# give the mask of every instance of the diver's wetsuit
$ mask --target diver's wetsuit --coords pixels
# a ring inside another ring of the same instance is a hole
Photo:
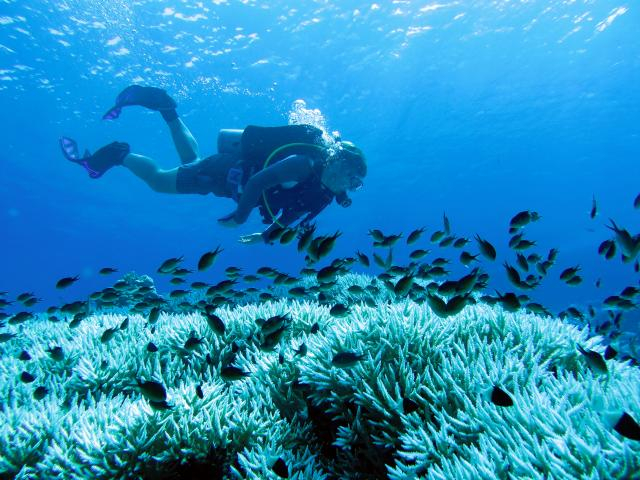
[[[261,215],[265,224],[274,224],[262,234],[266,241],[270,232],[280,225],[288,225],[307,213],[301,223],[307,223],[332,201],[334,194],[321,183],[322,165],[319,160],[306,155],[298,154],[288,156],[267,168],[252,175],[243,185],[244,191],[240,197],[234,219],[238,223],[244,223],[254,207],[259,206]],[[241,159],[238,155],[218,153],[199,161],[179,167],[176,183],[176,188],[179,193],[213,194],[220,197],[235,198],[234,185],[228,181],[229,171],[237,166]],[[261,194],[268,191],[269,207],[274,215],[281,212],[276,224],[268,211]]]

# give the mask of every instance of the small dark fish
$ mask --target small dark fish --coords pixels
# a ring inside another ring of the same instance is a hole
[[[509,394],[497,386],[494,386],[490,398],[492,403],[498,406],[505,407],[509,407],[513,405],[513,400]]]
[[[566,269],[562,271],[559,278],[565,282],[575,276],[580,269],[580,268],[579,264],[578,266],[566,268]]]
[[[384,237],[384,236],[383,232],[378,229],[372,229],[368,231],[368,234],[372,237],[374,241],[379,242],[383,241]]]
[[[160,313],[160,308],[158,307],[154,307],[149,311],[148,322],[150,324],[154,324],[158,321]]]
[[[22,361],[26,361],[31,360],[32,357],[30,355],[26,350],[22,350],[18,358]]]
[[[307,347],[305,343],[302,343],[299,347],[298,349],[294,349],[295,353],[295,356],[305,356],[307,352]]]
[[[447,247],[451,245],[455,239],[455,237],[453,236],[447,236],[439,242],[439,246],[445,248],[443,247]]]
[[[604,357],[605,360],[609,360],[615,357],[617,354],[618,353],[616,349],[615,349],[609,345],[605,348]]]
[[[333,248],[338,237],[339,237],[343,234],[339,231],[337,231],[334,235],[324,238],[321,242],[318,247],[317,254],[318,260],[328,255]]]
[[[525,309],[530,312],[535,314],[540,315],[552,316],[550,312],[542,305],[538,303],[530,302],[524,306]]]
[[[239,368],[234,366],[226,366],[221,369],[221,376],[224,380],[229,381],[233,381],[242,379],[242,378],[250,376],[250,373],[246,372]]]
[[[281,478],[289,478],[289,471],[287,466],[283,459],[279,457],[273,465],[272,468],[273,472]]]
[[[387,268],[387,266],[384,259],[376,253],[374,251],[373,256],[375,264],[382,268]]]
[[[477,258],[480,254],[472,255],[464,250],[462,253],[461,251],[460,258],[459,256],[461,262],[464,266],[468,266],[472,261],[477,261]]]
[[[193,271],[188,269],[182,268],[177,268],[170,272],[171,273],[176,276],[184,276],[194,272]]]
[[[215,250],[204,253],[200,258],[197,267],[198,271],[203,271],[207,269],[212,266],[218,255],[223,251],[219,245]]]
[[[149,400],[149,404],[154,410],[159,411],[165,410],[169,410],[173,407],[165,400],[159,401]]]
[[[613,240],[609,239],[604,241],[599,245],[598,250],[598,254],[605,256],[609,254],[610,250],[613,250],[613,255],[615,255],[615,243]]]
[[[528,260],[527,259],[523,254],[519,253],[518,252],[516,256],[517,258],[517,262],[521,269],[526,272],[529,270]]]
[[[279,242],[280,244],[285,245],[290,243],[296,238],[297,230],[298,229],[292,228],[287,228],[284,232],[280,237]]]
[[[1,334],[0,332],[0,343],[3,343],[8,341],[17,336],[16,334],[6,332],[2,332]]]
[[[183,256],[176,258],[170,258],[164,261],[158,269],[157,272],[163,274],[172,273],[179,263],[183,260]]]
[[[35,376],[26,371],[23,371],[21,374],[20,378],[23,383],[29,383],[33,382],[36,378]]]
[[[470,240],[466,238],[460,237],[461,238],[457,238],[453,244],[454,248],[461,248],[465,246]]]
[[[590,218],[593,219],[595,218],[598,212],[597,211],[597,207],[595,195],[593,195],[592,200],[592,206],[590,212]]]
[[[428,250],[421,249],[417,249],[417,250],[412,251],[409,255],[410,258],[414,260],[419,260],[431,252]]]
[[[302,298],[306,296],[307,292],[305,288],[303,287],[295,287],[288,290],[288,294],[292,296],[293,297]]]
[[[46,395],[49,391],[46,387],[42,386],[38,386],[34,391],[33,394],[33,398],[36,400],[42,400]]]
[[[406,398],[403,398],[402,406],[403,408],[403,412],[407,415],[416,411],[419,410],[420,406],[414,401],[410,399]]]
[[[83,315],[75,315],[68,325],[71,329],[78,327],[84,319],[86,317]]]
[[[578,284],[582,283],[582,277],[578,276],[580,275],[575,275],[564,282],[571,286],[580,285]]]
[[[634,208],[636,209],[640,209],[640,194],[638,194],[635,198],[633,204]]]
[[[112,339],[115,334],[118,330],[118,327],[112,327],[114,328],[109,328],[104,331],[101,336],[101,343],[106,343]]]
[[[614,221],[610,218],[611,226],[605,226],[615,233],[615,238],[618,245],[622,251],[624,256],[627,260],[625,261],[633,261],[640,251],[640,235],[633,236],[625,229],[619,228]]]
[[[350,311],[349,307],[341,303],[339,303],[330,308],[330,315],[337,318],[341,318],[345,317],[349,315]]]
[[[536,245],[536,241],[530,241],[525,239],[521,239],[513,248],[515,250],[524,250]]]
[[[509,227],[515,229],[519,229],[531,222],[539,220],[541,217],[537,212],[531,211],[521,211],[514,216],[510,221]]]
[[[68,287],[74,283],[79,279],[79,275],[74,277],[65,277],[59,280],[56,284],[56,288],[59,289],[63,289]]]
[[[218,316],[212,313],[205,312],[206,319],[209,326],[213,331],[219,335],[224,335],[225,331],[225,325],[222,319]]]
[[[340,270],[340,269],[332,266],[328,266],[319,270],[316,275],[317,281],[320,283],[329,283],[335,281]]]
[[[23,302],[24,305],[28,307],[31,307],[37,303],[38,303],[42,300],[40,298],[32,297]]]
[[[202,387],[200,384],[196,386],[195,391],[198,398],[203,399],[204,397],[203,390],[202,392]]]
[[[158,351],[158,347],[152,342],[149,342],[147,345],[147,351],[151,353],[154,353]]]
[[[497,255],[496,251],[492,244],[485,240],[481,238],[476,233],[475,238],[478,243],[481,253],[487,258],[491,260],[495,260]]]
[[[521,305],[518,296],[511,292],[508,292],[503,295],[496,291],[498,297],[498,301],[500,302],[504,309],[510,312],[515,312],[519,309]]]
[[[314,235],[316,229],[316,225],[314,224],[305,228],[303,232],[300,236],[297,246],[297,251],[300,252],[307,250],[313,238],[313,233]]]
[[[64,353],[62,347],[58,346],[54,347],[46,350],[50,355],[51,358],[56,361],[60,361],[64,359]]]
[[[519,288],[523,288],[523,283],[517,270],[506,262],[504,262],[504,266],[507,272],[507,276],[510,282],[515,286]]]
[[[191,292],[187,290],[179,289],[175,289],[170,292],[169,296],[172,298],[178,299],[179,298],[183,298],[189,295]]]
[[[261,326],[261,331],[264,336],[267,336],[281,329],[287,325],[289,321],[287,314],[283,315],[275,315],[266,320],[258,319],[257,318],[256,323]]]
[[[288,327],[288,325],[283,325],[282,327],[268,334],[263,334],[264,340],[260,343],[259,348],[263,351],[271,351],[277,346]]]
[[[9,317],[8,323],[11,324],[17,324],[22,323],[28,320],[35,318],[35,317],[31,312],[27,312],[23,311],[15,314],[10,318]]]
[[[370,265],[370,262],[368,256],[363,253],[362,253],[359,251],[357,251],[356,254],[361,264],[367,267],[371,266]]]
[[[332,364],[337,367],[342,368],[346,368],[351,367],[357,364],[361,360],[366,357],[363,355],[359,355],[353,352],[346,351],[345,352],[341,352],[334,355],[332,360]]]
[[[401,278],[396,284],[393,289],[396,296],[402,297],[406,296],[410,291],[413,284],[414,278],[410,275],[406,275]]]
[[[143,396],[151,401],[158,402],[162,402],[166,400],[166,389],[161,383],[153,381],[141,381],[137,378],[137,383]]]
[[[636,287],[632,286],[629,286],[624,288],[622,292],[620,293],[620,297],[628,299],[631,299],[640,293],[640,289]]]
[[[126,330],[129,324],[129,317],[127,316],[121,323],[119,327],[120,330]]]
[[[447,217],[445,212],[443,212],[443,223],[444,231],[446,235],[450,235],[451,231],[450,223],[448,217]]]
[[[410,245],[418,241],[420,237],[425,230],[425,228],[418,228],[410,233],[407,238],[406,242],[409,246]]]
[[[199,346],[204,343],[203,339],[196,338],[195,336],[190,336],[186,341],[184,345],[184,348],[189,351],[193,351],[194,350]]]
[[[596,370],[600,373],[607,373],[608,370],[605,359],[598,352],[591,350],[587,350],[577,344],[578,351],[584,356],[587,363],[592,370]]]
[[[311,327],[310,330],[310,334],[314,334],[318,332],[319,330],[319,324],[316,322],[314,322]]]
[[[640,425],[628,414],[625,411],[618,420],[614,426],[614,430],[624,437],[634,440],[640,440]]]
[[[438,243],[446,234],[446,232],[442,231],[436,231],[431,235],[430,240],[433,243]]]
[[[185,279],[178,277],[173,277],[175,278],[171,278],[170,282],[172,285],[176,285],[185,283],[186,281]]]
[[[427,293],[426,298],[429,306],[438,317],[445,318],[449,316],[446,302],[440,298],[434,295]]]
[[[99,270],[99,274],[104,275],[108,275],[116,272],[119,270],[109,267],[104,267]]]

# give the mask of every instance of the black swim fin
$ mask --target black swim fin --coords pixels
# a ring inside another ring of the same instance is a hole
[[[145,107],[149,109],[161,112],[175,110],[177,106],[176,102],[168,94],[165,90],[154,87],[145,87],[138,85],[131,85],[123,90],[117,97],[114,106],[101,117],[109,120],[118,118],[123,107],[128,106],[137,105]]]
[[[97,150],[94,154],[90,154],[86,149],[83,157],[79,157],[77,144],[74,140],[67,137],[62,137],[59,142],[64,156],[68,160],[81,165],[86,169],[90,177],[95,179],[100,177],[110,168],[117,165],[122,165],[124,159],[130,152],[130,147],[127,143],[121,142],[113,142]]]

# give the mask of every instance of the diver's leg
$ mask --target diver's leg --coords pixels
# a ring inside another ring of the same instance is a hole
[[[151,158],[136,154],[128,154],[124,159],[122,164],[138,177],[148,184],[154,191],[161,193],[177,193],[176,184],[177,173],[179,168],[168,170],[163,170],[159,168]]]
[[[170,130],[174,144],[182,164],[187,164],[199,160],[199,152],[197,143],[195,139],[188,128],[180,118],[176,116],[175,118],[166,121]]]

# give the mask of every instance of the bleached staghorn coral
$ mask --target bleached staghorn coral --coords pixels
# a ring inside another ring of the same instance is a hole
[[[121,323],[123,315],[91,316],[73,331],[66,324],[37,321],[6,328],[19,336],[1,345],[0,390],[3,402],[0,412],[0,471],[23,478],[49,478],[63,471],[68,478],[120,478],[144,474],[162,477],[196,462],[208,463],[213,471],[229,478],[277,478],[271,467],[277,458],[285,459],[291,478],[483,478],[506,476],[534,478],[631,477],[640,469],[637,442],[625,439],[612,430],[600,412],[625,410],[638,419],[639,370],[615,361],[608,361],[609,375],[593,374],[574,345],[598,349],[597,339],[587,340],[584,332],[555,320],[520,314],[510,314],[482,305],[468,307],[459,315],[445,319],[434,316],[427,306],[407,301],[370,307],[352,305],[349,317],[338,319],[329,316],[329,307],[305,302],[278,302],[216,310],[227,326],[222,337],[212,331],[201,314],[161,315],[153,333],[145,318],[132,314],[128,328],[106,343],[99,341],[103,330]],[[259,348],[257,319],[288,312],[292,322],[280,345],[268,352]],[[135,378],[160,380],[166,388],[170,410],[154,411],[136,388]],[[233,363],[252,375],[236,382],[221,381],[220,370],[232,355],[230,345],[234,340],[239,347]],[[489,402],[485,393],[497,384],[514,398],[514,407],[502,408]],[[332,366],[333,354],[347,350],[365,355],[354,367],[342,369]],[[44,348],[61,345],[66,357],[61,363],[50,359]],[[50,391],[41,402],[31,397],[34,385],[46,384]],[[205,343],[192,351],[185,350],[184,341],[193,334]],[[22,384],[19,379],[22,369],[37,374],[34,384]],[[407,415],[403,410],[404,398],[417,403],[417,410]],[[24,347],[34,359],[25,363],[16,358]],[[305,358],[293,354],[303,341],[309,348]],[[338,288],[343,292],[354,277],[340,278]],[[151,354],[145,350],[149,341],[156,343],[160,351]],[[314,322],[321,326],[318,334],[309,333]],[[196,396],[195,386],[201,384],[204,398]],[[366,278],[357,280],[362,287],[370,281]]]

